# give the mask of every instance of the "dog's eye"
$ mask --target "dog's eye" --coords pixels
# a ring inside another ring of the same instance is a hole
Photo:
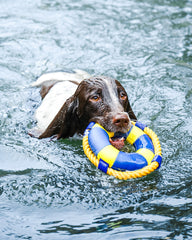
[[[126,100],[127,99],[127,95],[123,92],[120,92],[120,99],[122,100]]]
[[[90,101],[95,102],[99,101],[101,98],[99,95],[95,95],[91,97],[90,100]]]

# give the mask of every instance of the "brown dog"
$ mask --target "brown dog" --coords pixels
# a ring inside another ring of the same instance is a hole
[[[127,94],[120,82],[111,78],[102,76],[100,77],[92,77],[85,72],[79,70],[74,73],[65,73],[69,75],[63,79],[58,75],[63,73],[47,74],[47,80],[38,79],[34,86],[41,86],[41,94],[43,101],[41,105],[36,111],[37,127],[33,129],[30,135],[40,138],[50,137],[56,135],[58,139],[72,136],[76,133],[82,134],[89,123],[92,121],[99,123],[108,131],[125,133],[131,126],[131,120],[136,120],[136,117],[130,105]]]

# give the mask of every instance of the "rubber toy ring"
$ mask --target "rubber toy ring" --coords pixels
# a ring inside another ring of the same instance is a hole
[[[87,127],[84,133],[83,142],[83,148],[86,155],[91,162],[99,169],[104,172],[117,178],[126,180],[128,179],[142,177],[150,173],[159,168],[160,168],[162,159],[161,148],[159,140],[156,134],[144,124],[140,122],[132,122],[132,127],[125,134],[119,133],[115,134],[111,132],[106,131],[102,126],[95,122],[91,122]],[[109,140],[112,137],[116,137],[117,134],[121,137],[124,137],[125,140],[135,147],[136,152],[132,153],[128,153],[120,151],[113,146],[111,144]]]

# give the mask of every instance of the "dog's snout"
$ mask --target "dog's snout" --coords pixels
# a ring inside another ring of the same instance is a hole
[[[123,112],[124,113],[119,113],[114,116],[113,119],[113,124],[117,126],[117,127],[121,127],[125,128],[128,127],[129,121],[129,119],[128,114]]]

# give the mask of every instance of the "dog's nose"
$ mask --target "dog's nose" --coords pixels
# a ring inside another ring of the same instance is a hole
[[[125,128],[128,127],[129,122],[129,118],[127,113],[121,112],[123,113],[119,113],[114,116],[113,121],[113,125],[114,123],[117,127],[121,127]]]

